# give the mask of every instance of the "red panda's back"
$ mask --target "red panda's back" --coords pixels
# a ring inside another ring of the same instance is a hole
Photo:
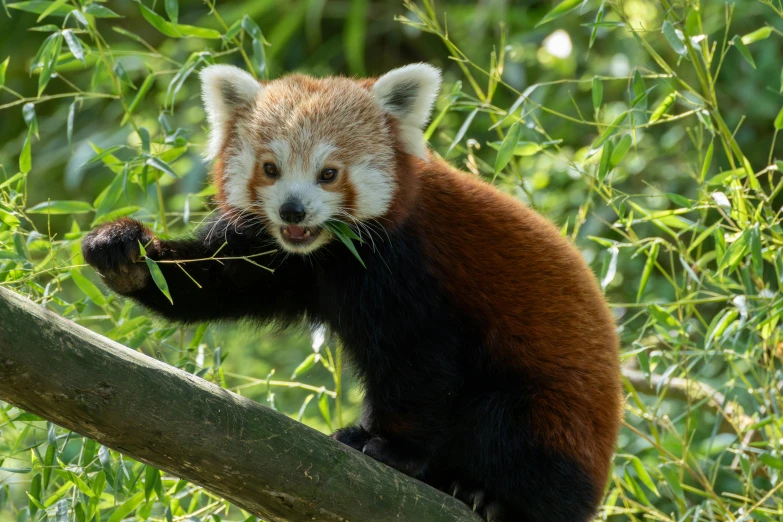
[[[418,234],[423,238],[431,264],[430,268],[444,284],[457,304],[487,327],[486,344],[492,352],[492,358],[533,378],[541,392],[537,394],[535,409],[543,442],[572,454],[601,485],[605,483],[621,416],[621,398],[618,344],[614,321],[593,274],[574,245],[561,235],[553,224],[518,201],[471,175],[455,170],[443,161],[433,158],[428,163],[417,162],[420,186],[415,210]]]

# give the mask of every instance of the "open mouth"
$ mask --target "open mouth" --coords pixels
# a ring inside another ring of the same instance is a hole
[[[320,228],[310,227],[305,227],[294,225],[289,225],[281,227],[281,235],[284,241],[290,244],[298,246],[305,246],[311,244],[320,235]]]

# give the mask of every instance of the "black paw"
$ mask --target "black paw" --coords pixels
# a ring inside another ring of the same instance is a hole
[[[104,278],[108,286],[119,293],[128,293],[143,288],[147,283],[149,273],[145,265],[139,261],[141,257],[139,243],[144,244],[149,254],[157,248],[155,244],[156,240],[153,234],[139,222],[129,219],[122,219],[103,225],[86,235],[82,242],[82,253],[85,261],[96,269]]]
[[[360,452],[371,437],[370,433],[360,426],[353,426],[351,427],[343,428],[336,431],[331,435],[331,437],[342,443],[355,449]]]
[[[374,436],[362,447],[362,452],[373,459],[388,465],[412,477],[418,478],[423,476],[427,468],[428,460],[422,456],[395,446],[382,437]]]
[[[463,487],[458,483],[455,482],[448,493],[465,503],[467,506],[477,513],[488,522],[504,522],[508,519],[504,518],[502,506],[493,496],[483,489],[469,488]]]

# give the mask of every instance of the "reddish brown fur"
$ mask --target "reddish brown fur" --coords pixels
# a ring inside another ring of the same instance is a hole
[[[424,238],[432,264],[429,268],[464,309],[488,325],[487,341],[502,364],[516,367],[535,380],[538,388],[533,416],[539,427],[537,435],[545,445],[573,457],[600,486],[606,484],[622,412],[618,343],[614,322],[594,276],[575,247],[561,235],[554,225],[516,200],[470,174],[459,171],[433,155],[428,163],[408,156],[398,157],[399,185],[419,194],[416,199],[397,197],[391,215],[416,213],[420,236]]]

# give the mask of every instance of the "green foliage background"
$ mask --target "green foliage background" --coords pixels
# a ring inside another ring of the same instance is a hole
[[[123,1],[57,0],[2,2],[0,38],[0,283],[104,335],[278,409],[324,432],[354,421],[361,395],[342,364],[336,340],[328,338],[316,353],[305,330],[282,335],[241,324],[182,329],[157,322],[131,303],[108,293],[79,255],[79,238],[95,224],[127,214],[144,220],[163,236],[191,230],[211,211],[208,166],[201,161],[205,130],[196,72],[207,63],[235,63],[269,79],[288,73],[376,75],[409,62],[426,61],[444,68],[445,84],[427,135],[435,152],[525,201],[558,223],[591,263],[617,315],[622,337],[627,396],[626,419],[600,519],[612,520],[711,521],[783,520],[780,344],[783,268],[778,131],[783,127],[782,43],[783,7],[778,0],[713,0],[513,2],[506,0],[406,4],[372,0]],[[0,402],[0,520],[222,520],[245,520],[246,514],[200,488],[133,461]]]

